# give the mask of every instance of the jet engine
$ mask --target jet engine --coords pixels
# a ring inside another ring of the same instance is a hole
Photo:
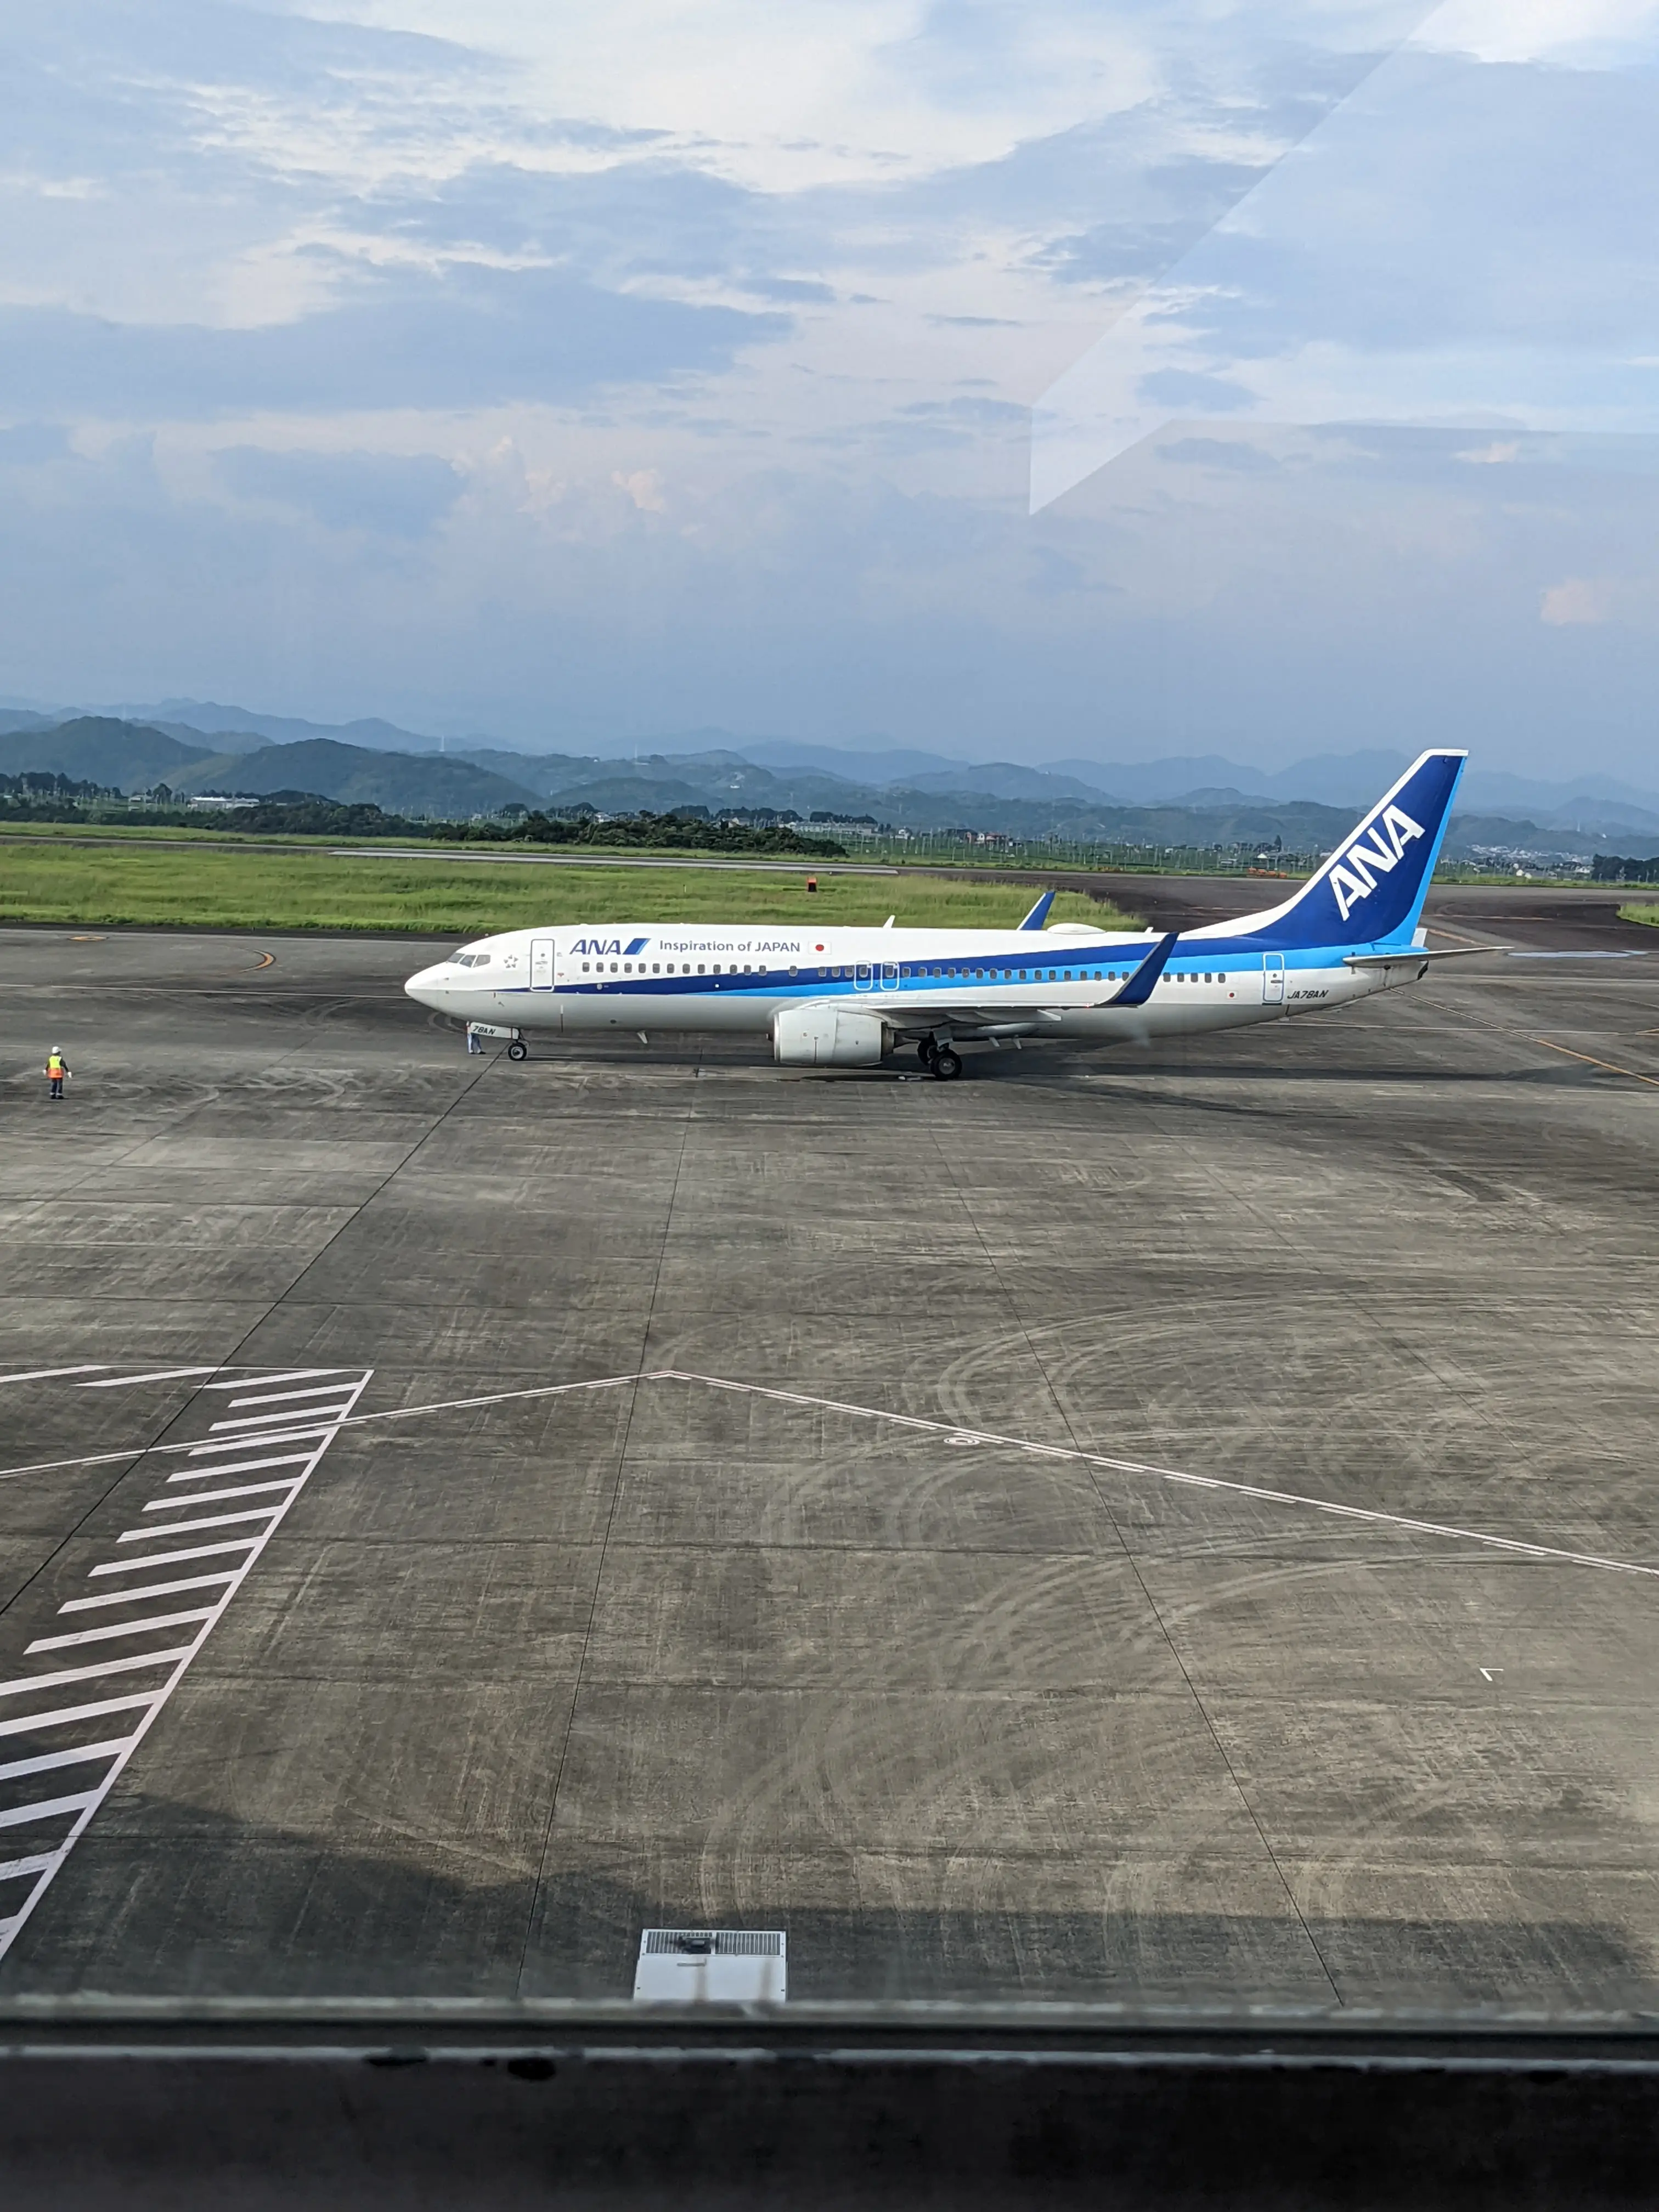
[[[893,1049],[891,1035],[880,1018],[831,1004],[806,1004],[781,1010],[773,1019],[774,1060],[784,1065],[870,1066],[877,1064]]]

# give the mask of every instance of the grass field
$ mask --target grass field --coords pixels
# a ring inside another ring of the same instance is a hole
[[[1659,927],[1659,905],[1642,905],[1632,904],[1621,907],[1619,911],[1620,919],[1628,921]]]
[[[823,876],[816,895],[806,892],[805,872],[665,867],[653,868],[343,857],[315,850],[176,851],[38,846],[0,843],[0,920],[106,925],[128,924],[387,931],[471,936],[540,923],[772,920],[878,925],[893,913],[901,926],[1013,926],[1036,896],[1031,888],[913,876]],[[1133,918],[1076,892],[1058,897],[1051,918],[1085,920],[1106,927],[1136,927]]]

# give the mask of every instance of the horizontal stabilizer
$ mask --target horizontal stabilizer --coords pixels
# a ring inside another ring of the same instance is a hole
[[[1108,1003],[1115,1006],[1139,1006],[1147,1003],[1178,941],[1178,933],[1172,933],[1164,937],[1135,969],[1131,977]]]
[[[1039,931],[1042,929],[1056,895],[1052,888],[1042,894],[1018,925],[1020,931]]]
[[[1421,946],[1404,946],[1385,951],[1345,955],[1343,965],[1354,969],[1413,965],[1456,958],[1507,953],[1508,948],[1498,946],[1481,946],[1429,950]]]

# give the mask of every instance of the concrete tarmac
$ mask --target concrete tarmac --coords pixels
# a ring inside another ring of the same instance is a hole
[[[961,1083],[775,1070],[748,1043],[542,1044],[527,1065],[477,1057],[399,989],[441,948],[422,943],[11,928],[0,941],[0,1993],[628,1996],[642,1927],[710,1924],[787,1930],[791,1996],[1594,2008],[1655,2002],[1659,1968],[1659,1499],[1652,1460],[1659,1316],[1659,958],[1461,963],[1356,1010],[1150,1051],[978,1054]],[[1444,923],[1540,952],[1659,949],[1659,938],[1500,899]],[[75,1073],[60,1106],[38,1070],[58,1042]]]

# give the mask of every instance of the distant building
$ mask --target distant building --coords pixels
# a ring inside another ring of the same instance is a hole
[[[230,811],[256,806],[259,802],[257,797],[210,793],[201,793],[191,797],[186,803],[190,809],[209,811]]]

